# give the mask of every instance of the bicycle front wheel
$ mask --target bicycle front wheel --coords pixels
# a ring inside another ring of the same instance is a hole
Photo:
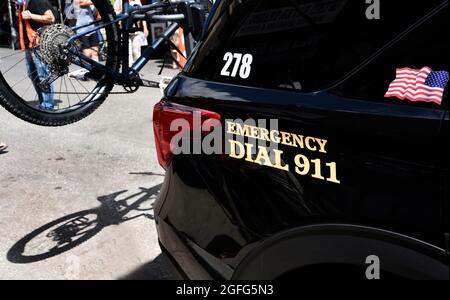
[[[114,86],[114,81],[104,72],[84,69],[85,63],[75,53],[80,53],[105,66],[113,72],[119,70],[119,32],[117,24],[113,23],[101,29],[92,31],[99,25],[114,20],[115,14],[110,1],[100,0],[92,0],[91,6],[80,6],[78,0],[73,0],[70,6],[46,9],[47,0],[42,0],[42,3],[26,8],[35,15],[41,15],[41,19],[53,15],[54,22],[47,20],[45,24],[27,20],[22,8],[11,1],[10,12],[11,29],[7,34],[8,48],[0,48],[0,104],[17,117],[34,124],[45,126],[62,126],[79,121],[94,112],[105,100]],[[84,35],[67,46],[67,41],[77,34]],[[73,51],[67,52],[67,47]]]

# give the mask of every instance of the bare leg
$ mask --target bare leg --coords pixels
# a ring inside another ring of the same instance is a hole
[[[84,49],[83,52],[83,54],[89,58],[93,59],[92,58],[92,52],[94,52],[90,49]]]
[[[99,60],[99,48],[96,46],[95,46],[91,48],[91,59],[92,59],[98,62]]]

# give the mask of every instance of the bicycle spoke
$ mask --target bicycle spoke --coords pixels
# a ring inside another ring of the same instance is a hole
[[[0,60],[4,59],[17,55],[22,54],[26,52],[26,50],[22,50],[20,51],[9,55],[3,56],[5,57],[0,57]]]
[[[24,94],[25,96],[26,94],[33,85],[33,81],[36,80],[37,76],[38,78],[38,75],[37,73],[35,77],[33,77],[33,80],[32,78],[31,82],[25,90],[20,97],[23,98],[24,98]]]
[[[79,95],[78,92],[75,87],[70,77],[68,77],[69,81],[73,88],[78,98],[80,103],[82,102],[82,100]]]
[[[20,83],[27,78],[31,77],[29,76],[37,72],[37,70],[33,71],[32,73],[28,74],[24,77],[22,78],[14,84],[9,86],[11,87],[12,88],[13,88],[19,84]],[[33,78],[35,78],[34,76]]]
[[[67,84],[64,76],[61,78],[63,78],[66,91],[67,92],[68,92]],[[66,95],[69,105],[69,107],[71,107],[69,95],[67,94]]]
[[[81,81],[76,78],[74,78],[75,82],[77,82],[87,93],[91,94],[93,92],[89,92],[89,91],[84,85],[79,82]]]
[[[17,62],[17,63],[10,67],[7,71],[1,73],[4,75],[5,75],[10,71],[16,66],[26,59],[26,57],[23,58]]]
[[[60,84],[60,90],[59,88],[61,94],[62,84],[62,78],[61,77],[59,78]],[[61,101],[57,103],[57,106],[59,110],[60,108],[60,103]],[[57,93],[52,94],[55,96],[56,94]]]
[[[63,81],[61,77],[59,78],[60,80],[60,87],[59,92],[60,90],[60,96],[62,93],[62,87]]]

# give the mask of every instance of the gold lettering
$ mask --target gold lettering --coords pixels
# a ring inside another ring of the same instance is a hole
[[[253,157],[252,159],[253,149],[253,145],[251,144],[246,144],[245,147],[246,147],[246,151],[247,151],[245,160],[249,162],[254,162]]]
[[[289,165],[287,165],[287,164],[283,166],[282,163],[282,159],[281,159],[283,152],[279,150],[274,149],[273,152],[275,155],[275,161],[273,167],[284,171],[289,171]]]
[[[231,122],[227,122],[227,133],[246,137],[253,138],[284,145],[306,149],[314,152],[316,151],[327,154],[327,150],[328,140],[316,138],[311,136],[305,137],[304,135],[296,134],[275,130],[270,131],[267,129],[249,125]]]
[[[323,153],[327,153],[327,152],[325,148],[328,141],[326,140],[320,139],[316,139],[317,143],[319,144],[319,148],[320,148],[319,152]]]
[[[254,162],[261,165],[270,166],[268,167],[273,167],[270,158],[266,149],[267,148],[261,147],[259,147],[258,152],[258,154]]]
[[[260,128],[260,131],[261,139],[265,140],[269,142],[270,140],[269,134],[269,130],[265,128]]]
[[[258,127],[250,126],[250,137],[253,138],[258,138],[259,136]]]
[[[295,147],[299,147],[303,149],[304,149],[305,145],[304,147],[304,136],[302,135],[298,135],[294,134],[293,137],[293,146]]]
[[[245,154],[245,149],[243,145],[240,142],[232,140],[229,140],[230,146],[230,157],[238,159],[240,159],[244,158]],[[239,151],[235,151],[237,150],[238,147],[239,149]]]
[[[242,126],[241,124],[237,123],[235,123],[236,127],[235,135],[236,134],[242,136],[248,136],[249,134],[249,129],[247,125]]]
[[[311,151],[317,151],[317,146],[312,146],[311,143],[315,141],[315,138],[311,137],[307,137],[305,140],[305,144],[307,149]]]
[[[290,139],[291,135],[290,133],[282,132],[281,131],[282,139],[282,144],[290,146],[292,146],[292,143]]]
[[[270,138],[273,142],[278,143],[280,143],[281,140],[279,136],[279,132],[274,130],[270,132]]]
[[[330,171],[330,176],[327,180],[330,182],[336,183],[339,184],[341,183],[341,181],[337,179],[337,164],[334,162],[330,163],[326,163],[327,167],[329,167]]]
[[[310,163],[307,157],[301,154],[298,154],[294,159],[296,165],[295,170],[296,173],[303,176],[307,175],[310,171]]]
[[[227,132],[231,134],[235,134],[235,126],[236,124],[232,122],[227,122]]]
[[[325,177],[322,176],[322,164],[320,159],[314,159],[316,160],[311,160],[311,162],[314,166],[314,172],[311,176],[314,178],[321,180],[325,180]]]

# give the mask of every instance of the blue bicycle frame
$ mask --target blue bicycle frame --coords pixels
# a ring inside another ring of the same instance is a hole
[[[113,70],[88,57],[71,47],[66,47],[71,53],[79,58],[79,60],[73,63],[90,71],[97,70],[105,73],[110,77],[114,78],[118,82],[126,82],[127,79],[141,71],[146,64],[152,57],[155,52],[175,33],[180,26],[178,23],[174,22],[144,51],[139,59],[129,68],[129,35],[134,23],[136,13],[145,13],[151,10],[169,7],[167,3],[158,3],[140,6],[133,6],[129,4],[129,0],[123,0],[123,7],[122,14],[117,16],[114,20],[106,22],[100,21],[95,22],[85,25],[71,28],[76,32],[80,29],[95,25],[95,27],[80,34],[77,34],[70,38],[66,43],[67,46],[84,36],[96,32],[113,24],[123,21],[122,32],[122,63],[122,72],[120,73]]]

